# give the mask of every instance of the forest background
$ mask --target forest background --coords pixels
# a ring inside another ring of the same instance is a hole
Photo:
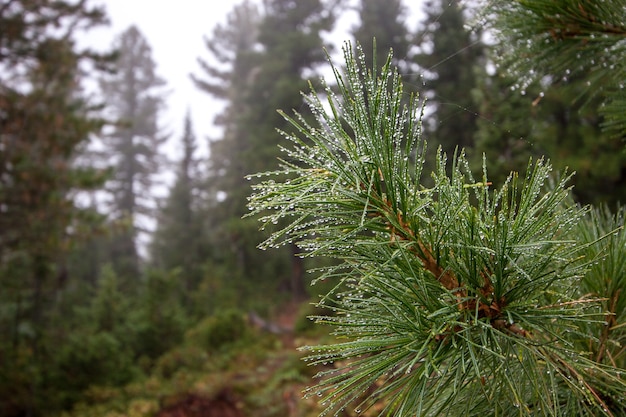
[[[167,102],[167,81],[159,76],[149,43],[136,26],[121,32],[108,55],[80,48],[76,41],[82,32],[106,23],[106,11],[88,3],[8,0],[0,6],[0,279],[0,416],[77,415],[153,415],[180,401],[222,398],[241,412],[254,409],[256,415],[289,415],[294,406],[315,412],[314,404],[292,405],[299,384],[305,384],[312,372],[300,365],[292,344],[311,337],[320,339],[304,317],[314,310],[310,305],[334,283],[309,284],[316,276],[305,271],[324,265],[298,256],[295,244],[266,252],[256,248],[273,230],[260,230],[255,218],[244,218],[251,184],[245,175],[275,170],[283,138],[275,129],[290,130],[276,109],[305,111],[301,94],[327,70],[325,48],[333,54],[345,39],[325,43],[342,13],[356,13],[358,20],[350,29],[351,41],[362,44],[370,66],[382,65],[391,47],[408,94],[418,93],[427,99],[423,132],[431,150],[440,145],[449,155],[462,146],[477,171],[485,154],[493,183],[502,182],[511,170],[524,171],[530,157],[548,156],[557,170],[576,170],[574,195],[579,203],[605,204],[614,209],[625,192],[626,156],[622,140],[603,129],[596,96],[586,96],[588,79],[579,75],[533,81],[507,76],[495,62],[498,47],[477,16],[481,4],[470,1],[423,1],[423,20],[408,22],[406,8],[400,0],[322,1],[267,0],[261,5],[245,1],[234,6],[225,23],[216,26],[206,40],[206,50],[198,52],[201,69],[190,76],[197,89],[227,103],[215,120],[223,133],[209,141],[209,156],[197,152],[200,146],[190,116],[180,122],[185,128],[179,138],[170,138],[161,118]],[[181,158],[172,161],[164,147],[165,141],[176,142]],[[173,173],[173,184],[162,184],[164,172]],[[169,187],[165,199],[154,191]],[[98,87],[95,95],[88,86],[95,81]]]

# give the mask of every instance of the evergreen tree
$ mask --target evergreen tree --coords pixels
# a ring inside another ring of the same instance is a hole
[[[253,104],[249,95],[256,65],[253,60],[256,55],[255,49],[258,44],[258,30],[261,20],[261,16],[257,6],[245,1],[233,9],[228,16],[226,26],[219,25],[214,29],[212,37],[204,40],[213,62],[199,59],[205,78],[192,75],[192,79],[198,88],[211,95],[227,102],[225,110],[215,118],[215,123],[223,128],[222,138],[210,142],[209,178],[211,191],[214,195],[227,196],[215,213],[216,224],[240,213],[242,208],[230,203],[232,194],[248,186],[242,178],[248,173],[246,166],[249,156],[245,151],[248,137],[241,122],[243,115],[248,113]]]
[[[230,229],[238,222],[237,213],[240,213],[233,200],[232,194],[245,187],[243,176],[247,173],[246,164],[248,155],[244,153],[248,137],[241,123],[242,115],[250,111],[252,103],[249,97],[250,86],[253,81],[252,74],[255,69],[253,59],[258,41],[258,28],[262,18],[257,6],[246,0],[238,5],[228,14],[226,25],[219,25],[215,27],[211,36],[204,40],[210,55],[208,60],[198,59],[202,69],[202,76],[192,75],[192,79],[197,87],[208,94],[226,101],[225,110],[215,118],[215,123],[223,128],[221,138],[210,141],[210,152],[207,170],[207,201],[204,201],[206,231],[216,264],[212,269],[217,276],[207,278],[211,281],[203,284],[207,292],[238,293],[240,300],[246,298],[241,287],[243,278],[243,254],[231,237]],[[232,298],[224,295],[223,298],[235,302]]]
[[[203,226],[199,211],[199,182],[198,161],[195,155],[197,145],[190,115],[187,114],[184,124],[184,131],[181,139],[182,151],[182,156],[178,164],[175,181],[171,189],[165,205],[158,217],[158,225],[151,245],[151,258],[154,266],[168,271],[179,268],[184,285],[185,295],[189,296],[197,287],[202,277],[201,270],[202,264],[206,261],[205,256],[202,252],[202,244],[205,239]]]
[[[469,30],[465,27],[467,10],[460,0],[445,1],[443,0],[425,1],[426,18],[423,24],[423,29],[416,35],[416,42],[421,51],[415,58],[423,72],[424,93],[433,107],[433,117],[426,122],[425,128],[428,133],[427,139],[433,149],[439,145],[450,156],[456,148],[470,148],[473,144],[473,138],[476,127],[477,116],[470,92],[476,87],[478,74],[482,74],[483,58],[483,50],[480,34]]]
[[[626,153],[622,139],[626,136],[623,87],[626,71],[626,52],[622,40],[625,32],[623,4],[619,1],[595,2],[554,2],[535,0],[527,2],[507,5],[490,3],[484,14],[493,27],[497,42],[495,46],[497,62],[518,91],[534,89],[536,94],[545,94],[532,109],[534,123],[533,134],[529,139],[534,146],[553,160],[556,166],[568,166],[579,174],[575,178],[577,200],[584,202],[603,202],[612,204],[622,201],[626,185]],[[526,118],[527,106],[522,111],[504,116]],[[606,134],[600,134],[599,127],[603,127]]]
[[[250,94],[256,105],[245,117],[244,124],[251,133],[253,128],[255,133],[249,136],[249,150],[254,153],[248,161],[248,174],[277,167],[278,145],[285,140],[275,131],[287,131],[291,128],[276,111],[276,109],[298,109],[303,107],[301,92],[306,90],[307,82],[302,76],[307,72],[312,72],[326,60],[323,51],[324,43],[320,33],[333,29],[334,17],[330,8],[320,0],[301,2],[294,2],[287,0],[267,0],[264,4],[264,19],[259,29],[259,42],[265,52],[258,55],[259,70],[255,77]],[[304,262],[300,257],[296,256],[299,251],[295,245],[291,245],[288,252],[276,260],[277,264],[274,271],[266,271],[265,276],[270,278],[291,294],[292,299],[299,301],[307,297]],[[253,248],[258,241],[248,240],[245,244],[248,261],[247,270],[252,273],[263,260]],[[245,207],[249,189],[236,197],[240,214],[248,213]],[[252,231],[253,224],[249,224],[245,227]],[[249,236],[258,239],[258,235]]]
[[[274,253],[270,256],[259,254],[255,247],[261,236],[251,219],[241,220],[241,216],[247,213],[246,203],[250,185],[244,178],[247,174],[276,166],[277,146],[281,140],[275,129],[284,127],[275,111],[276,108],[299,108],[303,104],[299,92],[307,87],[302,75],[324,60],[320,31],[330,29],[333,17],[320,1],[296,2],[281,0],[265,1],[262,20],[254,7],[245,2],[235,8],[229,18],[229,27],[217,27],[214,33],[215,44],[207,42],[214,58],[230,67],[225,73],[216,67],[204,66],[209,80],[196,84],[209,93],[230,100],[226,112],[217,120],[225,125],[223,138],[212,143],[209,171],[211,181],[221,200],[211,211],[211,223],[215,226],[214,233],[219,247],[228,249],[222,253],[225,264],[232,265],[228,274],[235,277],[243,298],[257,298],[267,290],[275,292],[277,285],[289,290],[295,298],[305,297],[301,259],[293,257],[292,250]],[[215,83],[225,79],[224,89],[215,89]],[[251,279],[255,284],[250,288]]]
[[[411,36],[405,22],[406,9],[401,0],[395,0],[383,2],[378,0],[361,0],[358,8],[359,24],[352,29],[352,34],[356,42],[362,46],[363,50],[367,51],[366,60],[368,68],[372,68],[375,59],[379,68],[385,63],[390,49],[394,51],[394,65],[400,69],[409,80],[408,75],[411,71],[408,60],[409,51],[411,46]],[[376,44],[376,54],[374,57],[374,40]]]
[[[86,219],[74,198],[77,191],[100,188],[106,176],[94,169],[75,166],[74,160],[81,147],[103,127],[103,121],[95,116],[93,105],[80,92],[85,66],[99,68],[106,67],[106,57],[89,50],[80,50],[74,43],[79,32],[107,22],[102,8],[88,8],[84,2],[55,2],[14,0],[0,5],[0,150],[0,310],[0,411],[1,415],[34,415],[45,409],[58,410],[59,403],[55,397],[46,398],[54,388],[47,379],[56,341],[52,337],[58,329],[51,326],[49,312],[66,282],[65,253],[74,241],[75,233]]]
[[[117,123],[114,129],[104,138],[106,148],[105,157],[113,161],[114,167],[114,175],[107,187],[112,193],[112,215],[115,220],[126,222],[127,231],[112,238],[111,247],[112,260],[117,273],[125,277],[136,277],[139,272],[139,258],[137,246],[137,238],[140,231],[147,231],[141,223],[142,217],[151,215],[154,209],[153,190],[162,157],[159,149],[166,139],[159,126],[159,113],[163,106],[163,87],[165,83],[156,73],[156,65],[153,59],[150,46],[137,27],[131,26],[119,36],[114,46],[119,54],[116,73],[104,78],[100,81],[101,89],[111,112]]]
[[[424,167],[418,99],[403,107],[403,88],[397,70],[385,65],[380,74],[367,74],[365,61],[355,62],[353,51],[346,49],[347,74],[335,71],[340,97],[325,88],[327,96],[309,95],[308,103],[317,119],[313,125],[298,114],[285,117],[299,132],[288,136],[294,144],[287,149],[282,169],[256,187],[249,206],[267,224],[289,221],[264,244],[268,247],[296,242],[312,256],[332,256],[344,263],[327,271],[326,278],[341,281],[320,303],[336,313],[316,320],[334,326],[338,343],[304,348],[314,364],[326,365],[310,395],[319,396],[326,413],[353,407],[358,415],[375,406],[374,415],[414,416],[510,416],[620,416],[626,414],[623,338],[623,301],[619,294],[626,266],[623,230],[616,230],[623,216],[587,216],[586,209],[569,202],[569,174],[551,181],[552,167],[542,159],[530,164],[524,178],[512,173],[501,188],[492,189],[485,165],[477,182],[462,151],[448,161],[443,153],[438,152],[430,189],[423,186]],[[594,265],[605,248],[611,252],[605,266]]]

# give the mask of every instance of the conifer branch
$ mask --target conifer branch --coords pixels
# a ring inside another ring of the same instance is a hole
[[[626,130],[626,122],[623,117],[626,104],[624,97],[624,80],[626,76],[626,10],[622,0],[565,0],[561,1],[542,0],[509,1],[487,1],[483,17],[492,24],[492,29],[500,43],[500,63],[504,65],[514,78],[518,78],[523,86],[535,81],[558,83],[580,76],[587,80],[587,98],[600,97],[605,101],[599,111],[605,116],[604,129],[617,138],[622,138]]]
[[[335,312],[315,319],[335,326],[336,344],[305,347],[310,363],[323,365],[319,383],[308,392],[319,395],[328,412],[336,412],[352,404],[358,414],[379,403],[382,415],[513,415],[528,416],[615,415],[626,406],[618,400],[626,395],[626,385],[617,370],[581,353],[573,334],[591,339],[593,327],[605,322],[608,313],[601,309],[602,296],[579,295],[579,283],[588,265],[580,259],[593,243],[580,244],[570,235],[587,210],[569,203],[569,175],[563,175],[552,185],[550,164],[542,159],[530,164],[522,180],[514,172],[499,189],[493,190],[484,167],[481,181],[475,181],[462,151],[453,156],[449,165],[445,155],[439,151],[429,189],[423,185],[424,143],[421,137],[420,108],[415,97],[405,105],[401,80],[388,61],[379,74],[366,67],[363,51],[344,48],[345,74],[333,67],[339,95],[325,85],[325,102],[314,91],[306,97],[316,124],[299,115],[285,116],[297,133],[284,135],[292,142],[278,172],[258,174],[274,176],[256,185],[248,207],[266,224],[285,224],[261,246],[268,247],[297,242],[305,256],[323,256],[337,259],[340,265],[329,268],[323,278],[339,279],[338,286],[319,303]]]

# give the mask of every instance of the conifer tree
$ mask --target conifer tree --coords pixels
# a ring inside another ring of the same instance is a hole
[[[64,266],[67,249],[75,242],[75,234],[87,221],[75,198],[76,192],[100,188],[106,176],[96,169],[75,166],[74,162],[79,150],[103,127],[103,122],[94,112],[95,106],[80,91],[86,68],[104,69],[107,65],[107,58],[92,51],[78,48],[75,38],[84,31],[107,22],[103,8],[86,6],[85,2],[14,0],[0,4],[0,303],[0,402],[0,415],[38,415],[44,408],[49,411],[58,410],[60,401],[49,392],[54,389],[47,379],[57,342],[53,337],[60,329],[51,323],[49,312],[68,280]]]
[[[289,129],[275,109],[302,109],[303,102],[300,92],[305,90],[307,83],[303,76],[304,72],[315,73],[316,67],[325,62],[323,50],[325,46],[321,35],[323,31],[330,31],[335,20],[330,5],[320,0],[294,3],[288,0],[269,0],[264,3],[264,19],[259,29],[259,42],[266,51],[258,56],[260,66],[251,90],[252,97],[256,97],[258,105],[247,116],[244,122],[248,129],[255,129],[255,135],[251,136],[250,149],[256,153],[247,168],[250,173],[259,172],[276,166],[277,150],[283,139],[275,135],[276,129]],[[305,269],[303,260],[295,255],[299,252],[294,245],[290,245],[288,253],[277,259],[278,275],[273,271],[268,271],[270,277],[291,294],[292,299],[299,301],[307,297]],[[250,265],[255,269],[261,259],[254,256]],[[244,207],[247,201],[242,194],[240,201]],[[251,250],[253,241],[247,241],[246,246]],[[242,215],[248,211],[242,208]]]
[[[483,58],[483,48],[479,33],[466,29],[467,9],[461,1],[432,0],[425,2],[426,19],[423,23],[423,29],[417,33],[415,42],[421,49],[414,59],[423,71],[422,90],[434,109],[433,115],[425,126],[429,143],[442,146],[443,150],[451,155],[457,147],[470,148],[473,144],[477,116],[470,92],[476,87],[478,74],[482,74]]]
[[[529,157],[539,157],[543,155],[550,158],[555,168],[560,170],[568,168],[577,173],[572,182],[575,188],[573,193],[576,201],[583,203],[609,204],[613,207],[622,199],[626,192],[623,169],[626,165],[626,153],[622,151],[624,144],[602,133],[602,119],[598,111],[600,97],[595,97],[585,104],[576,99],[587,90],[586,80],[578,78],[559,85],[547,86],[535,81],[523,88],[519,85],[519,81],[498,71],[494,76],[486,77],[474,91],[476,106],[482,117],[477,121],[476,144],[472,155],[476,166],[480,165],[483,152],[491,163],[492,178],[496,180],[505,178],[510,170],[523,171]]]
[[[225,78],[230,107],[219,120],[226,123],[223,138],[212,144],[209,172],[218,174],[211,178],[221,195],[221,201],[211,211],[211,222],[215,225],[220,247],[229,249],[223,253],[226,263],[232,265],[228,274],[240,284],[238,289],[244,298],[255,298],[281,288],[288,291],[294,298],[306,297],[302,260],[293,256],[293,251],[288,249],[270,254],[261,254],[254,248],[263,235],[258,232],[255,222],[249,219],[241,220],[241,216],[247,213],[246,205],[251,183],[244,178],[248,173],[269,169],[276,164],[277,146],[282,140],[275,136],[275,129],[283,120],[275,113],[277,108],[301,108],[302,102],[299,92],[307,86],[302,74],[311,71],[324,60],[321,31],[330,29],[333,21],[332,14],[321,1],[296,2],[284,0],[264,1],[262,20],[252,6],[245,2],[234,10],[229,19],[229,28],[216,28],[214,38],[227,33],[216,45],[226,44],[219,54],[211,48],[215,58],[228,57],[229,70],[224,74],[214,68],[205,71],[212,81],[204,84],[206,92],[219,95],[223,91],[213,89],[214,82]],[[238,38],[247,42],[234,43]],[[249,286],[251,279],[255,286]]]
[[[209,167],[210,188],[214,194],[228,194],[215,215],[223,221],[228,217],[236,214],[231,211],[235,209],[240,213],[242,208],[230,203],[232,199],[230,195],[245,187],[243,178],[248,172],[246,166],[249,157],[246,151],[248,137],[240,119],[250,111],[251,103],[250,90],[254,75],[258,70],[257,64],[253,61],[256,54],[255,49],[258,44],[258,30],[262,18],[257,6],[246,0],[233,8],[227,18],[227,24],[216,26],[211,37],[205,39],[205,43],[210,54],[210,60],[198,59],[203,72],[202,76],[192,75],[192,79],[197,87],[208,94],[226,101],[226,106],[223,112],[215,118],[215,123],[223,129],[222,138],[211,140]]]
[[[203,226],[199,211],[200,206],[199,197],[199,171],[198,160],[195,154],[197,145],[189,112],[185,118],[183,135],[181,139],[182,156],[178,164],[175,180],[165,204],[158,217],[157,229],[151,244],[151,252],[152,264],[156,267],[169,271],[178,268],[183,282],[186,296],[190,294],[197,286],[201,279],[201,267],[206,259],[202,252],[202,245],[205,238]]]
[[[159,125],[159,114],[164,104],[163,87],[165,83],[157,74],[150,46],[137,27],[131,26],[119,36],[114,46],[119,54],[116,73],[104,78],[100,82],[102,91],[113,117],[118,122],[113,130],[104,138],[106,148],[105,157],[113,161],[114,175],[107,187],[112,193],[112,219],[124,222],[128,226],[126,231],[112,238],[111,255],[117,273],[124,277],[136,277],[139,272],[139,257],[137,247],[137,238],[140,231],[147,231],[141,222],[154,211],[153,190],[162,157],[159,149],[166,139]]]
[[[355,41],[362,46],[364,50],[369,52],[366,56],[368,68],[372,68],[373,61],[377,61],[377,66],[381,67],[386,61],[390,49],[394,50],[394,64],[406,75],[410,72],[408,57],[411,44],[411,35],[406,25],[405,18],[407,12],[406,8],[401,0],[395,0],[383,2],[376,0],[361,0],[358,7],[359,23],[352,30],[352,34]],[[376,44],[376,48],[374,48],[374,40]]]
[[[338,413],[350,406],[358,414],[370,411],[375,415],[414,416],[511,416],[618,416],[626,414],[626,382],[623,378],[623,305],[619,286],[624,280],[624,231],[616,229],[623,216],[589,215],[585,209],[570,202],[567,172],[552,181],[550,164],[542,159],[530,163],[524,177],[513,172],[503,184],[490,183],[485,162],[479,178],[475,178],[462,151],[448,158],[439,150],[432,174],[425,169],[418,100],[403,106],[403,87],[397,71],[388,64],[377,74],[367,74],[365,60],[355,61],[353,50],[345,48],[346,74],[334,69],[339,95],[326,85],[323,96],[313,91],[306,101],[317,118],[313,124],[297,113],[284,116],[296,129],[279,170],[269,174],[275,176],[256,185],[249,207],[267,224],[287,222],[263,244],[264,248],[296,242],[308,256],[331,256],[342,262],[328,269],[324,279],[338,279],[338,286],[319,302],[336,313],[316,320],[335,326],[336,344],[304,348],[313,364],[325,365],[309,395],[318,396],[328,412]],[[606,247],[610,251],[605,269],[598,257]],[[429,173],[433,186],[426,188],[422,180]]]
[[[227,291],[236,292],[241,300],[247,299],[242,283],[244,275],[244,253],[231,230],[238,221],[237,216],[241,211],[237,205],[238,199],[234,197],[245,187],[250,187],[245,183],[244,176],[248,173],[246,166],[249,157],[247,141],[251,132],[247,132],[240,119],[251,109],[250,86],[253,81],[253,74],[257,69],[253,61],[258,40],[258,28],[262,18],[258,6],[246,0],[233,8],[228,15],[226,24],[216,26],[211,35],[204,40],[209,53],[209,58],[205,59],[198,58],[203,74],[191,76],[196,86],[203,91],[226,102],[225,109],[213,121],[223,129],[221,137],[211,139],[206,181],[207,199],[203,202],[205,213],[205,228],[216,265],[211,270],[219,274],[219,264],[228,271],[213,279],[212,287],[218,286],[223,294]]]

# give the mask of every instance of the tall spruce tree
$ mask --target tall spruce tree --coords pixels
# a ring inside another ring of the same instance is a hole
[[[60,329],[52,325],[49,312],[67,281],[64,265],[65,252],[75,240],[75,234],[85,219],[75,200],[76,191],[100,188],[106,176],[94,169],[75,166],[74,160],[80,148],[103,127],[103,121],[95,116],[93,105],[81,94],[85,65],[98,68],[106,67],[106,59],[90,50],[82,50],[75,45],[76,37],[84,31],[107,22],[103,8],[90,8],[83,2],[55,2],[14,0],[0,4],[0,306],[0,398],[0,415],[37,415],[45,410],[58,410],[60,400],[52,394],[48,376]]]
[[[114,175],[107,187],[112,193],[111,215],[114,220],[125,222],[127,230],[112,237],[111,248],[111,258],[117,273],[124,277],[136,277],[140,270],[137,240],[140,231],[145,231],[143,220],[154,212],[153,189],[156,182],[156,175],[162,165],[160,161],[163,157],[159,149],[166,139],[159,125],[159,114],[164,105],[164,92],[162,88],[166,82],[157,75],[150,45],[136,26],[131,26],[119,36],[114,45],[119,54],[116,72],[100,81],[101,89],[113,117],[117,122],[113,130],[104,139],[106,148],[105,157],[113,162]]]
[[[323,44],[320,32],[331,28],[332,15],[320,1],[297,2],[282,0],[264,1],[262,19],[253,6],[245,2],[235,8],[229,18],[229,27],[217,27],[213,35],[217,42],[209,48],[214,58],[230,66],[225,73],[215,66],[204,66],[209,80],[197,83],[199,87],[216,96],[226,97],[229,101],[226,112],[217,120],[225,125],[223,138],[212,143],[209,172],[215,176],[210,178],[222,198],[220,203],[210,211],[220,248],[228,248],[223,253],[225,262],[233,265],[228,274],[237,278],[240,292],[244,298],[258,298],[260,294],[274,293],[278,287],[288,290],[295,298],[306,297],[301,259],[293,257],[293,250],[279,251],[269,256],[258,252],[255,248],[261,237],[254,222],[249,219],[241,220],[241,216],[247,213],[246,204],[251,182],[244,180],[246,174],[272,168],[277,164],[277,146],[282,140],[275,127],[285,128],[276,112],[276,108],[299,108],[303,105],[299,92],[307,88],[303,76],[324,60]],[[226,89],[215,89],[216,81],[225,80]]]
[[[303,78],[305,73],[312,74],[319,65],[325,62],[324,43],[320,33],[331,30],[335,19],[332,10],[332,3],[325,3],[321,0],[315,0],[304,2],[295,2],[288,0],[267,0],[264,4],[264,19],[259,29],[259,42],[265,52],[258,55],[259,70],[252,85],[251,94],[257,105],[244,120],[245,125],[256,132],[250,139],[251,150],[255,153],[247,168],[252,173],[277,167],[278,147],[285,140],[275,131],[289,131],[292,127],[277,113],[276,109],[300,109],[303,105],[301,93],[307,89],[307,80]],[[299,301],[307,297],[304,261],[296,255],[299,251],[295,245],[289,245],[289,252],[278,259],[278,273],[269,271],[271,277],[290,293],[294,300]],[[252,271],[261,260],[253,250],[250,265]],[[245,205],[240,210],[244,214],[247,196],[242,195],[237,199]],[[252,250],[254,241],[247,241],[245,246]]]
[[[433,116],[425,121],[425,128],[428,133],[427,140],[433,146],[441,146],[444,151],[450,155],[457,148],[470,148],[473,144],[473,138],[476,127],[477,114],[472,100],[471,91],[477,86],[477,74],[481,74],[483,65],[483,49],[479,34],[468,29],[465,24],[467,20],[467,9],[460,0],[431,0],[424,3],[426,17],[423,23],[423,29],[418,32],[415,43],[421,48],[415,59],[423,71],[422,90],[433,108]]]
[[[205,239],[203,225],[199,211],[200,206],[199,195],[200,188],[199,167],[199,162],[195,154],[197,150],[197,145],[190,114],[185,117],[183,134],[180,143],[182,154],[176,172],[176,179],[170,190],[169,195],[157,218],[157,228],[151,244],[151,261],[155,267],[170,271],[178,268],[181,276],[186,297],[196,289],[202,277],[201,267],[206,260],[202,250],[202,244]]]
[[[225,110],[214,119],[215,123],[223,129],[221,138],[211,139],[209,160],[207,166],[207,201],[204,201],[206,231],[216,264],[212,269],[217,276],[207,285],[209,292],[219,288],[222,293],[237,293],[240,300],[247,299],[242,285],[244,280],[243,253],[230,231],[239,220],[236,214],[241,212],[233,195],[245,188],[243,177],[247,172],[246,165],[248,155],[242,152],[247,146],[248,135],[241,121],[243,115],[250,111],[252,104],[249,94],[250,86],[253,81],[252,74],[255,69],[253,61],[258,40],[258,28],[262,18],[259,7],[247,0],[238,5],[228,14],[226,24],[216,26],[210,37],[205,38],[205,44],[209,53],[209,59],[198,58],[202,71],[201,75],[192,75],[192,80],[199,89],[226,102]]]
[[[202,69],[202,76],[191,75],[195,85],[203,91],[226,102],[226,106],[223,112],[215,118],[215,123],[223,129],[222,137],[211,141],[209,167],[210,188],[215,195],[227,196],[220,207],[224,207],[223,212],[214,214],[222,220],[241,212],[241,208],[234,204],[230,204],[233,194],[245,187],[243,178],[247,172],[246,164],[249,156],[242,153],[247,146],[248,137],[240,121],[244,115],[251,111],[250,87],[253,81],[253,72],[258,70],[254,61],[256,54],[255,49],[258,44],[258,30],[262,18],[258,6],[244,0],[240,5],[235,6],[227,17],[227,24],[216,26],[211,37],[204,39],[210,55],[210,60],[198,59]],[[231,213],[234,208],[238,213]]]

